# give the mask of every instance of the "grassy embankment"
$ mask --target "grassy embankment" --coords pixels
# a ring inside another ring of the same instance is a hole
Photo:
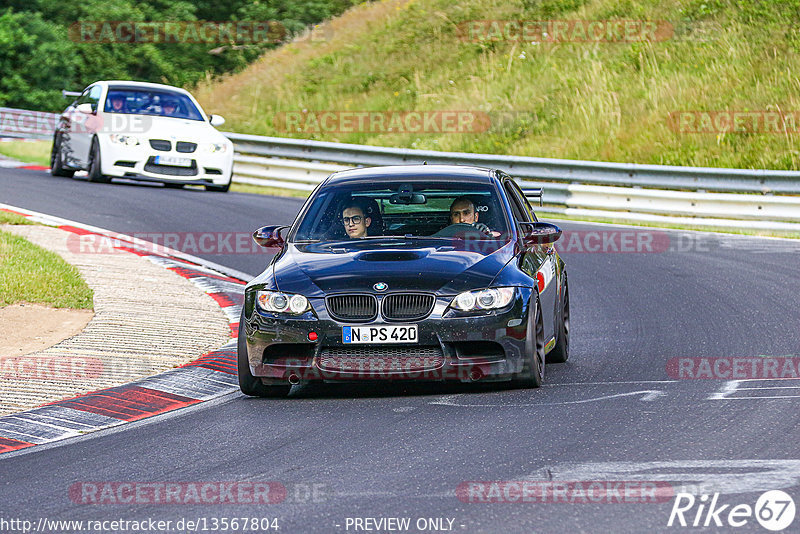
[[[0,231],[0,308],[15,303],[41,303],[58,308],[93,309],[93,292],[87,285],[76,268],[65,261],[58,255],[35,245],[26,240],[11,233]],[[26,218],[0,210],[0,224],[31,224]]]
[[[743,168],[800,169],[797,133],[680,133],[670,126],[669,113],[688,110],[800,111],[800,32],[789,23],[800,16],[800,1],[770,2],[751,0],[680,0],[676,2],[621,0],[493,0],[416,0],[379,2],[355,7],[330,23],[330,39],[308,40],[268,52],[242,73],[202,84],[194,92],[206,108],[226,116],[228,129],[241,132],[398,147],[622,162]],[[316,131],[286,132],[276,115],[304,110],[380,111],[385,110],[473,110],[504,118],[487,133],[344,133]],[[637,20],[670,21],[675,31],[659,42],[529,42],[495,41],[473,42],[460,36],[458,27],[470,20]]]

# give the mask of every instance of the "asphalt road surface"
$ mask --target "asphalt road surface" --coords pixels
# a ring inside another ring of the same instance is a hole
[[[572,309],[572,351],[569,363],[546,366],[546,386],[536,391],[496,386],[445,386],[437,384],[344,384],[295,387],[287,400],[251,399],[238,394],[139,423],[0,457],[0,532],[13,531],[2,519],[98,521],[129,520],[173,521],[153,531],[212,531],[226,518],[264,519],[281,533],[330,532],[769,532],[757,520],[793,511],[765,490],[783,490],[800,505],[800,381],[794,380],[800,348],[800,243],[566,223],[561,249],[568,266]],[[254,195],[166,189],[150,185],[94,184],[77,179],[53,178],[43,172],[0,168],[0,202],[67,218],[124,233],[249,232],[263,224],[291,223],[302,202]],[[197,255],[255,276],[267,262],[268,255],[213,251]],[[151,503],[161,483],[178,483],[184,504]],[[245,492],[232,503],[213,502],[220,482],[238,482]],[[273,504],[248,504],[248,489],[272,482]],[[119,483],[139,483],[141,498],[117,503]],[[205,483],[217,483],[208,500],[186,496]],[[747,504],[754,515],[729,517],[732,507]],[[90,531],[85,524],[49,531]],[[122,531],[124,524],[104,524],[105,531]],[[800,532],[799,517],[784,532]]]

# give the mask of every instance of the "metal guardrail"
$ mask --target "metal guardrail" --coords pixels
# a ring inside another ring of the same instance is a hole
[[[12,108],[0,107],[0,137],[9,137],[43,139],[51,139],[58,122],[59,115],[52,113],[31,111]]]
[[[392,148],[227,133],[239,153],[286,158],[350,164],[364,166],[410,164],[463,164],[502,169],[513,176],[526,180],[538,180],[600,185],[610,185],[717,191],[800,194],[800,171],[749,170],[631,164],[480,154]]]
[[[542,187],[544,207],[537,207],[537,211],[642,222],[647,221],[729,228],[740,228],[800,232],[800,171],[729,169],[631,164],[405,149],[226,133],[235,145],[234,182],[308,191],[333,172],[357,166],[378,166],[404,164],[460,164],[502,169],[517,178],[523,188]],[[50,138],[60,115],[0,107],[0,137]]]
[[[794,232],[800,231],[800,172],[663,166],[580,161],[543,158],[444,152],[380,147],[225,133],[234,142],[236,151],[235,180],[256,183],[264,178],[270,180],[270,185],[308,190],[332,172],[354,166],[375,166],[405,164],[460,164],[502,169],[518,179],[522,187],[542,187],[545,206],[536,211],[641,222],[655,222],[727,228],[739,228]]]

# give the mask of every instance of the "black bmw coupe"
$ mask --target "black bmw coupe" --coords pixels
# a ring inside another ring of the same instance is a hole
[[[523,192],[510,176],[499,170],[443,165],[419,165],[354,169],[336,173],[324,180],[309,197],[291,226],[265,226],[252,236],[259,245],[279,250],[266,269],[246,286],[238,340],[238,372],[241,391],[252,396],[284,396],[294,384],[311,381],[356,380],[398,380],[513,381],[523,387],[539,387],[543,381],[545,362],[565,362],[569,354],[569,297],[566,268],[552,244],[562,235],[558,226],[538,221]]]

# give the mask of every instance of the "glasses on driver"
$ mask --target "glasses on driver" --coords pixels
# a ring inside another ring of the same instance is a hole
[[[353,216],[351,217],[342,217],[341,219],[344,225],[348,226],[349,225],[359,225],[364,220],[363,216]]]

